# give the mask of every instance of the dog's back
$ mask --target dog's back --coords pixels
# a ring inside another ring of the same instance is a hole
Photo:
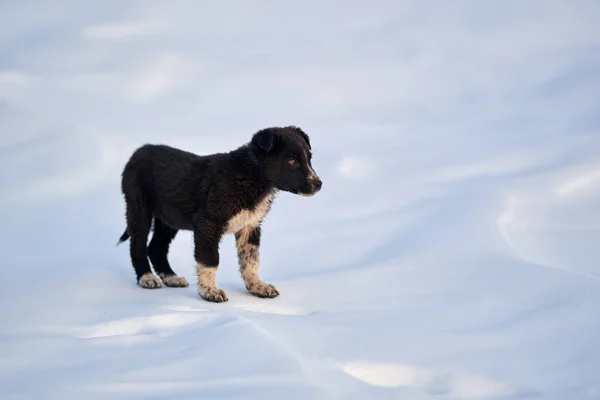
[[[157,180],[180,177],[184,173],[189,171],[193,165],[201,161],[202,157],[186,151],[165,145],[159,144],[145,144],[134,151],[130,158],[126,164],[122,174],[122,189],[126,189],[131,180],[135,180],[139,185],[150,184]]]

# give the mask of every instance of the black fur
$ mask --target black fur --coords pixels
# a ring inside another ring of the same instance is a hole
[[[260,225],[252,230],[249,236],[248,241],[249,244],[257,246],[257,247],[260,246],[261,230]]]
[[[251,210],[271,193],[282,191],[311,196],[320,190],[321,182],[312,169],[310,139],[299,127],[290,126],[285,128],[274,127],[261,130],[255,133],[250,142],[230,152],[207,155],[198,155],[164,145],[146,144],[136,150],[126,164],[122,173],[122,191],[125,200],[127,228],[120,238],[119,243],[130,239],[130,257],[139,283],[140,278],[151,271],[150,263],[161,278],[175,275],[167,259],[170,244],[179,230],[194,231],[194,254],[196,262],[211,267],[219,266],[219,244],[231,218],[243,210]],[[256,226],[248,239],[250,243],[258,246],[260,242],[260,226]],[[154,233],[148,246],[147,239],[154,221]]]

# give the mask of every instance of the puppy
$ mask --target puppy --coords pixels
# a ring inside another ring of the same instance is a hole
[[[270,209],[276,192],[283,191],[311,197],[321,190],[322,182],[312,167],[312,153],[309,136],[301,129],[295,126],[266,128],[255,133],[249,142],[230,152],[207,155],[198,155],[164,145],[146,144],[134,151],[123,169],[121,187],[125,202],[127,227],[118,244],[130,239],[130,257],[140,287],[148,289],[159,288],[163,285],[174,287],[187,287],[188,282],[173,271],[167,258],[170,244],[179,230],[192,231],[194,236],[194,255],[196,263],[197,287],[199,295],[207,301],[220,303],[228,300],[226,293],[217,286],[216,277],[219,261],[219,244],[224,234],[234,234],[240,271],[247,290],[258,297],[273,298],[280,294],[275,287],[261,280],[258,273],[260,263],[259,250],[261,235],[261,222]],[[149,244],[146,243],[153,223],[153,234]],[[150,262],[158,276],[153,275]]]

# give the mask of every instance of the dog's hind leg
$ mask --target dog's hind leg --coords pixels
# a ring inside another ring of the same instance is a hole
[[[136,274],[138,285],[143,288],[150,289],[158,288],[162,287],[161,282],[152,272],[147,253],[147,242],[152,222],[152,214],[148,205],[141,194],[135,196],[127,195],[127,209],[126,213],[127,217],[128,230],[130,237],[130,256]]]
[[[155,271],[166,286],[173,287],[187,287],[189,284],[184,277],[177,276],[169,264],[168,257],[169,246],[177,234],[177,230],[167,226],[160,218],[155,217],[154,222],[154,232],[148,248],[148,254]]]

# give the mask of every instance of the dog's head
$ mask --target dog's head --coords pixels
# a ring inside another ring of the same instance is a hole
[[[322,187],[322,182],[312,167],[311,161],[312,157],[310,140],[307,134],[297,127],[293,126],[263,129],[253,135],[250,145],[254,148],[257,155],[265,169],[266,176],[274,185],[276,189],[306,196],[311,196],[317,193]]]

